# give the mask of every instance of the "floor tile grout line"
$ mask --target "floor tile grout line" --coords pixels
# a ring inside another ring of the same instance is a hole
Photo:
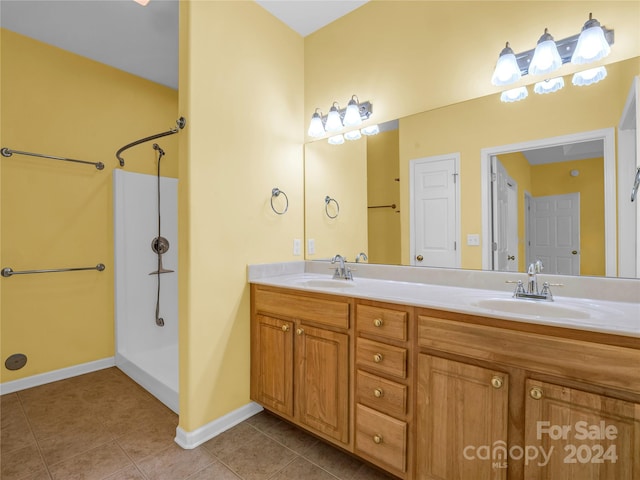
[[[24,406],[23,400],[21,397],[20,392],[16,392],[19,404],[22,411],[24,415],[30,430],[31,435],[33,436],[38,453],[41,461],[48,475],[50,480],[53,480],[53,475],[47,464],[44,457],[40,443],[36,435],[35,436],[35,431],[29,415],[28,415]]]
[[[144,480],[152,480],[154,479],[149,479],[146,473],[128,453],[125,449],[118,441],[118,439],[114,440],[117,446],[123,451],[125,455],[132,463],[136,469],[142,475]],[[125,467],[121,470],[123,470],[128,467]],[[108,475],[107,477],[104,478],[108,478]],[[109,475],[113,475],[113,473],[112,474]]]

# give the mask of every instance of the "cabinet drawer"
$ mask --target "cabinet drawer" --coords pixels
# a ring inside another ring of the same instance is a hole
[[[358,365],[365,366],[378,372],[397,377],[402,379],[406,378],[407,368],[407,350],[403,348],[397,347],[366,339],[358,338],[356,345],[356,361]]]
[[[356,327],[358,332],[365,332],[374,335],[379,335],[389,339],[407,341],[408,317],[408,312],[372,306],[364,305],[357,305],[356,309]]]
[[[330,326],[337,327],[345,329],[349,329],[349,303],[322,299],[299,295],[292,295],[283,293],[264,290],[256,288],[254,294],[255,307],[257,311],[283,315]]]
[[[356,398],[356,402],[375,409],[381,412],[398,417],[403,417],[406,413],[407,397],[407,386],[393,382],[359,370],[357,373]]]
[[[407,422],[400,421],[359,404],[356,407],[356,422],[355,445],[356,452],[364,453],[381,464],[402,472],[406,472]]]

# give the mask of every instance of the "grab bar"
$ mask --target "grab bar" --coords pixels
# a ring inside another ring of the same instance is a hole
[[[9,267],[3,268],[1,272],[2,277],[11,277],[12,275],[33,274],[48,273],[52,273],[74,271],[94,270],[101,271],[105,270],[105,264],[100,263],[93,267],[68,268],[58,269],[30,270],[26,271],[13,271],[13,269]]]
[[[121,167],[124,167],[125,163],[124,159],[119,155],[123,152],[128,149],[143,143],[159,138],[177,133],[186,126],[186,121],[184,117],[180,117],[176,122],[176,127],[168,131],[153,135],[137,140],[126,145],[122,147],[116,152],[116,156],[119,162]]]
[[[369,206],[366,208],[372,208],[370,209],[379,208],[390,208],[395,209],[396,207],[396,203],[388,205]]]
[[[63,161],[86,164],[94,165],[97,170],[103,170],[105,165],[101,162],[93,162],[62,157],[27,152],[14,150],[5,147],[0,150],[2,156],[6,157],[10,157],[14,154],[18,154],[23,155]]]

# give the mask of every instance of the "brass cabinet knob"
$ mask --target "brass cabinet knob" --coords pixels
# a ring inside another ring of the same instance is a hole
[[[379,444],[381,444],[383,441],[383,437],[381,435],[377,434],[373,436],[373,439],[374,443]]]
[[[300,328],[299,327],[296,331],[297,335],[302,335],[304,333],[304,329]]]
[[[383,397],[384,393],[384,391],[380,388],[376,388],[373,392],[373,393],[376,398],[380,398]]]
[[[416,260],[421,262],[422,260],[423,262],[424,257],[422,255],[418,255],[417,257],[416,255]]]
[[[289,325],[284,324],[281,328],[283,332],[288,332],[290,328]]]
[[[502,377],[497,376],[493,376],[491,380],[491,384],[494,388],[498,389],[502,388],[504,382]]]
[[[577,255],[578,251],[577,253],[577,250],[573,250],[571,253],[574,255]]]
[[[374,354],[373,359],[375,363],[379,363],[382,362],[383,358],[383,355],[379,353],[375,353],[377,354]]]
[[[377,318],[373,321],[375,327],[382,327],[384,323],[383,319]]]
[[[529,393],[530,393],[531,398],[538,400],[542,398],[543,396],[543,391],[541,387],[536,386],[532,388],[531,389]]]

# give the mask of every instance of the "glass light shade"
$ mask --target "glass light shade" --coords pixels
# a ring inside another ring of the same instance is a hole
[[[562,60],[558,52],[556,44],[551,35],[547,33],[547,28],[544,33],[540,38],[536,47],[533,57],[529,66],[529,74],[544,75],[554,71],[562,65]]]
[[[146,6],[149,2],[151,0],[133,0],[137,3],[143,6]]]
[[[580,35],[575,49],[571,59],[572,64],[584,64],[599,60],[607,56],[611,50],[609,45],[604,35],[604,31],[597,20],[591,18],[591,13],[590,18],[585,24]]]
[[[379,127],[376,123],[375,125],[371,125],[363,128],[361,129],[361,133],[368,136],[371,135],[375,135],[379,133],[380,132]]]
[[[317,138],[322,136],[326,133],[322,122],[321,115],[316,111],[312,116],[312,117],[308,131],[308,135],[311,137]]]
[[[562,77],[558,77],[550,79],[539,82],[534,85],[534,92],[537,94],[543,94],[556,92],[564,87],[564,81]]]
[[[325,125],[326,132],[335,132],[341,129],[343,126],[338,109],[335,104],[330,108]]]
[[[344,136],[341,134],[340,134],[328,138],[328,143],[334,145],[339,145],[344,143]]]
[[[347,132],[344,134],[344,138],[347,140],[357,140],[361,138],[361,134],[359,130],[354,130],[352,131]]]
[[[576,86],[586,86],[594,84],[604,79],[607,75],[607,71],[605,67],[601,66],[580,72],[574,73],[572,80],[572,84]]]
[[[521,73],[514,53],[507,42],[506,46],[501,52],[492,77],[492,84],[497,86],[506,85],[516,82],[521,78]]]
[[[500,98],[502,102],[509,103],[519,101],[525,99],[528,95],[527,89],[523,86],[503,92],[502,93]]]
[[[345,127],[357,126],[361,124],[362,122],[359,109],[359,105],[355,95],[354,95],[348,103],[344,116],[343,123]]]

